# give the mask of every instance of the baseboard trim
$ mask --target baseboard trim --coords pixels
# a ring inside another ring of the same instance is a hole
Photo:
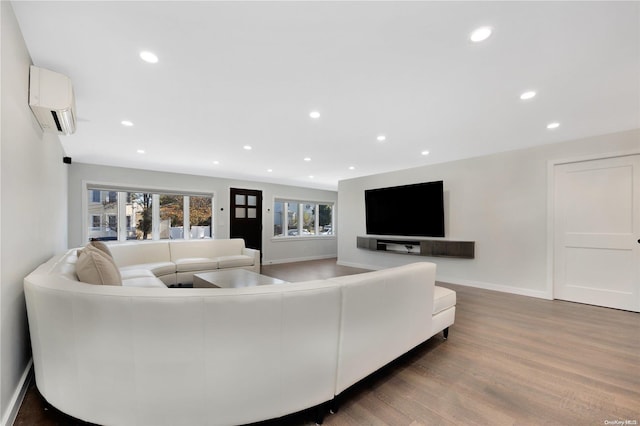
[[[30,359],[20,379],[19,384],[11,398],[6,412],[2,419],[2,426],[12,426],[17,418],[18,413],[28,389],[33,372],[33,359]]]
[[[337,258],[337,254],[331,254],[327,255],[313,256],[298,258],[285,259],[267,260],[263,260],[263,265],[267,265],[287,263],[293,263],[306,261],[328,259]]]
[[[527,289],[491,283],[455,278],[456,277],[437,276],[436,281],[443,283],[447,283],[495,291],[531,297],[550,300],[553,299],[547,295],[547,290],[536,291],[538,290]]]
[[[384,267],[376,266],[367,264],[363,264],[351,262],[347,262],[339,261],[338,259],[337,263],[338,265],[342,266],[371,270],[377,270],[384,269]]]

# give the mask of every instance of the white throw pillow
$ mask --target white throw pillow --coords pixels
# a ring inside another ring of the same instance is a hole
[[[122,281],[120,273],[113,260],[106,254],[100,250],[88,244],[84,250],[80,250],[78,259],[76,263],[76,273],[80,281],[90,284],[105,285],[122,285]]]

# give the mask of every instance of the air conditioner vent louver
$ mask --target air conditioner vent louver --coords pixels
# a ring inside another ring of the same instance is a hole
[[[58,132],[62,132],[62,128],[58,119],[57,113],[55,111],[51,111],[51,113],[55,122]]]
[[[68,135],[74,133],[76,129],[75,99],[71,81],[67,76],[42,68],[30,66],[29,105],[43,131],[64,135]]]

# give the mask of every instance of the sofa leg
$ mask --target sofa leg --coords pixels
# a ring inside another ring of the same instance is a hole
[[[334,397],[329,403],[329,412],[330,414],[334,414],[338,412],[339,408],[339,401],[338,396],[334,396]]]
[[[324,420],[325,414],[325,404],[320,404],[314,408],[314,421],[316,425],[322,425]]]
[[[448,339],[449,329],[449,327],[448,327],[443,330],[443,336],[445,340]]]

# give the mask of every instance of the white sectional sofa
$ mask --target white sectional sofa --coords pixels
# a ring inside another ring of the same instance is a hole
[[[320,407],[369,374],[453,324],[455,315],[455,292],[435,287],[435,264],[418,263],[391,269],[329,279],[242,288],[182,288],[93,285],[80,282],[75,275],[76,249],[65,254],[52,258],[25,278],[24,284],[37,388],[49,403],[71,416],[90,422],[107,425],[234,425],[271,419],[312,407]],[[118,248],[113,251],[119,262],[124,262],[121,256]],[[180,245],[187,255],[196,255]]]
[[[128,286],[127,279],[146,277],[145,270],[151,272],[166,285],[189,284],[193,282],[193,275],[197,273],[214,271],[219,269],[242,268],[260,273],[260,251],[244,247],[244,239],[208,239],[206,240],[175,240],[113,243],[107,244],[122,275],[124,285]],[[137,285],[142,286],[145,280],[136,280]],[[148,280],[151,287],[153,280]]]

